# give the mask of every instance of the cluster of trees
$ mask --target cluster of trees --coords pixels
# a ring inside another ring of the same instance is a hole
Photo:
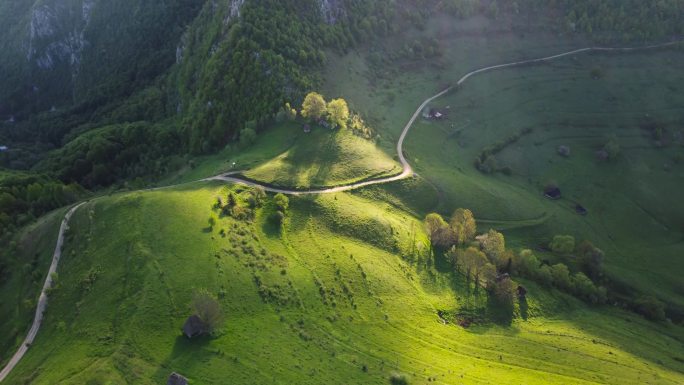
[[[467,209],[458,208],[454,211],[448,223],[438,213],[431,213],[426,216],[425,221],[426,228],[432,247],[437,250],[443,252],[456,271],[465,276],[468,288],[474,285],[475,294],[479,292],[481,286],[501,304],[511,308],[514,300],[515,285],[508,276],[502,276],[501,272],[505,270],[507,262],[511,257],[512,253],[506,249],[504,235],[494,230],[490,230],[475,241],[477,226],[473,213]]]
[[[75,184],[66,185],[60,182],[45,176],[32,174],[16,174],[12,173],[0,177],[0,241],[8,240],[15,229],[28,223],[34,219],[56,208],[64,206],[77,200],[84,195],[84,190],[79,186]]]
[[[223,146],[228,142],[237,139],[246,122],[256,121],[257,131],[266,126],[286,101],[298,102],[304,99],[304,90],[313,89],[320,82],[316,70],[326,62],[325,48],[332,48],[342,51],[386,29],[393,12],[388,0],[373,2],[348,2],[333,5],[344,9],[333,15],[321,15],[319,2],[314,0],[269,0],[257,2],[246,2],[242,5],[239,18],[231,18],[229,4],[222,4],[216,9],[203,11],[184,38],[183,59],[172,75],[179,105],[183,110],[183,125],[186,129],[190,151],[194,153],[208,152]],[[321,23],[326,17],[330,23]],[[332,109],[341,104],[334,103]]]
[[[465,276],[469,288],[472,282],[476,291],[483,286],[502,303],[512,305],[514,285],[506,274],[518,275],[538,282],[546,286],[552,286],[576,296],[590,303],[604,303],[607,298],[606,288],[595,284],[591,279],[599,281],[602,277],[603,252],[587,241],[576,246],[573,236],[563,235],[554,236],[548,247],[554,252],[564,257],[575,252],[581,271],[572,274],[567,265],[560,263],[552,265],[539,260],[530,249],[516,253],[506,248],[504,234],[492,229],[478,237],[475,243],[476,222],[471,211],[466,209],[456,209],[448,223],[437,213],[428,214],[425,219],[425,226],[433,248],[442,251],[457,271]]]
[[[467,16],[478,13],[494,18],[504,15],[525,15],[529,17],[547,17],[554,22],[564,20],[561,24],[551,27],[571,32],[581,32],[600,40],[639,40],[656,39],[684,33],[681,21],[684,16],[684,9],[678,0],[668,0],[647,2],[636,0],[520,0],[512,1],[496,0],[488,1],[466,0],[449,0],[440,5],[442,9],[456,15]]]
[[[267,195],[262,187],[256,186],[246,190],[240,194],[230,191],[225,195],[225,200],[220,196],[216,198],[213,208],[219,211],[220,215],[233,217],[238,220],[250,220],[254,219],[256,209],[263,206],[266,201]],[[211,228],[215,225],[215,220],[212,216],[209,223]]]
[[[515,254],[511,262],[511,268],[512,272],[519,275],[536,281],[545,286],[549,287],[553,286],[560,290],[573,294],[586,301],[592,303],[604,303],[607,299],[607,291],[605,287],[596,285],[585,273],[581,271],[571,274],[570,270],[566,264],[558,263],[551,265],[540,261],[531,250],[527,249]]]
[[[432,246],[442,251],[447,250],[455,245],[463,245],[468,242],[473,241],[477,231],[476,224],[473,214],[470,210],[459,208],[452,215],[448,224],[438,213],[431,213],[426,216],[425,221],[426,229]]]
[[[145,122],[138,122],[107,126],[85,133],[58,150],[54,151],[35,168],[56,176],[66,183],[76,182],[87,188],[94,188],[107,186],[125,179],[152,177],[159,176],[182,167],[185,163],[182,158],[173,156],[182,146],[181,135],[173,124],[153,124]]]
[[[315,122],[323,120],[327,121],[333,129],[339,127],[343,129],[347,128],[350,117],[349,109],[346,101],[341,98],[336,99],[326,102],[322,95],[315,92],[309,92],[306,96],[302,104],[301,115],[305,118]]]

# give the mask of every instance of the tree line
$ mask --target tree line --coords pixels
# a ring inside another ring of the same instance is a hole
[[[436,253],[444,256],[456,272],[464,276],[468,290],[473,290],[477,294],[482,287],[503,306],[512,309],[517,286],[511,277],[520,277],[532,280],[545,287],[558,289],[591,304],[605,304],[609,299],[608,287],[614,286],[613,282],[605,275],[603,265],[605,255],[603,251],[587,240],[577,244],[574,237],[567,235],[555,235],[545,248],[547,252],[554,254],[560,259],[573,260],[574,264],[569,265],[563,262],[551,263],[537,255],[533,250],[525,249],[516,252],[506,247],[505,236],[501,233],[492,229],[477,236],[477,224],[472,211],[460,208],[454,211],[448,222],[439,214],[431,213],[426,216],[424,222],[430,244]],[[665,304],[654,297],[633,292],[629,297],[612,292],[611,301],[621,301],[625,307],[653,320],[665,320]]]

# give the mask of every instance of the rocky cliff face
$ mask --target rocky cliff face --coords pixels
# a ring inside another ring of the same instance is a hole
[[[187,25],[207,1],[229,1],[237,14],[244,0],[176,0],[154,1],[122,0],[0,0],[0,71],[4,80],[0,91],[0,119],[14,114],[20,119],[30,113],[48,110],[54,105],[62,106],[80,103],[93,98],[108,99],[127,95],[140,86],[144,85],[169,68],[174,62],[174,49]],[[94,96],[93,90],[99,90]]]
[[[52,69],[60,65],[68,66],[73,76],[77,75],[83,51],[87,44],[85,37],[85,31],[89,24],[93,8],[95,5],[94,0],[82,0],[69,4],[59,0],[52,0],[35,5],[31,11],[28,35],[28,47],[26,57],[30,64],[44,70]]]
[[[319,0],[321,14],[324,20],[328,24],[335,24],[339,19],[345,15],[345,9],[342,0]]]

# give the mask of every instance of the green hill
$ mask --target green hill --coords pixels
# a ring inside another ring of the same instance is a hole
[[[684,188],[682,44],[649,51],[586,53],[554,61],[482,73],[426,106],[442,112],[444,119],[418,118],[404,142],[404,154],[416,175],[399,181],[340,193],[290,197],[288,209],[260,189],[200,180],[226,172],[281,189],[321,188],[399,174],[395,144],[417,105],[474,69],[594,46],[635,46],[663,41],[682,34],[684,10],[677,1],[643,2],[635,0],[401,1],[314,0],[115,2],[95,0],[10,0],[0,3],[0,73],[8,75],[0,93],[0,144],[10,147],[0,157],[0,187],[0,357],[0,365],[8,361],[28,331],[66,205],[89,198],[73,217],[43,323],[35,341],[5,382],[12,384],[158,384],[175,371],[187,376],[192,384],[348,383],[353,384],[684,384],[684,308],[682,220],[684,211],[678,192]],[[492,228],[503,232],[511,261],[483,280],[527,287],[527,299],[514,298],[511,313],[495,299],[495,289],[477,288],[453,267],[450,253],[431,246],[423,219],[432,211],[447,217],[458,207],[473,210],[481,234]],[[368,140],[346,129],[302,131],[304,119],[278,116],[286,102],[298,109],[304,94],[313,90],[345,99],[374,132]],[[213,335],[190,339],[180,335],[194,294],[205,290],[217,299],[226,316]],[[562,262],[573,276],[568,286],[511,267],[523,249],[533,249],[536,272]],[[606,290],[604,299],[581,301],[579,273],[587,271],[579,243],[591,240],[599,271],[583,283]],[[578,247],[555,253],[550,244],[555,235],[573,235]],[[546,187],[558,187],[563,193],[558,201],[543,196]]]
[[[9,383],[161,383],[173,370],[188,376],[192,383],[219,383],[227,379],[239,383],[335,383],[344,378],[346,383],[387,383],[391,373],[405,373],[413,383],[648,383],[671,384],[681,383],[681,328],[654,324],[618,310],[590,309],[570,297],[529,284],[529,308],[508,327],[490,323],[465,328],[453,323],[444,324],[437,312],[454,310],[468,301],[486,301],[484,296],[467,299],[462,277],[438,272],[425,261],[409,262],[412,239],[423,245],[421,225],[412,216],[387,203],[369,200],[352,193],[308,198],[292,198],[289,213],[282,231],[269,222],[272,202],[257,210],[253,224],[222,216],[211,229],[206,219],[217,214],[211,208],[216,196],[229,191],[216,183],[153,192],[124,194],[96,200],[81,208],[73,218],[56,288],[51,294],[50,306],[42,329],[32,348],[8,379]],[[219,297],[228,318],[214,337],[189,340],[180,334],[193,290],[205,288]],[[240,200],[249,192],[233,187]]]

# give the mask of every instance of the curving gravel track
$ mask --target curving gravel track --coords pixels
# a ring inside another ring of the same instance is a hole
[[[291,195],[307,195],[342,192],[367,186],[391,182],[407,178],[413,175],[412,169],[405,157],[403,151],[403,143],[413,124],[423,110],[429,103],[461,85],[474,75],[505,68],[551,61],[560,58],[587,52],[627,52],[669,47],[684,42],[684,39],[671,42],[653,45],[636,47],[587,47],[545,57],[501,64],[485,67],[471,71],[460,78],[456,84],[445,89],[423,101],[403,128],[396,147],[397,152],[403,171],[399,174],[394,176],[378,178],[336,187],[300,190],[274,187],[265,185],[258,182],[244,179],[234,175],[239,173],[239,171],[227,173],[204,179],[202,181],[217,180],[228,182],[261,187],[266,191]]]
[[[372,185],[387,183],[404,179],[413,175],[413,170],[403,154],[403,143],[412,126],[422,111],[429,103],[461,85],[474,75],[505,68],[545,62],[586,52],[627,52],[669,47],[684,42],[684,39],[671,42],[653,45],[636,47],[590,47],[578,49],[546,57],[507,63],[485,67],[471,71],[459,79],[457,83],[424,100],[411,117],[401,132],[396,148],[403,171],[399,175],[368,180],[341,186],[327,188],[300,190],[272,187],[256,182],[243,179],[233,175],[239,172],[226,173],[216,176],[200,180],[209,181],[215,180],[261,187],[266,191],[291,195],[305,195],[331,193],[346,191]],[[11,359],[0,373],[0,382],[2,382],[21,359],[33,341],[41,325],[48,298],[46,292],[52,285],[52,273],[56,272],[59,261],[64,240],[64,233],[68,227],[68,221],[76,210],[86,202],[82,202],[69,210],[62,221],[52,261],[37,306],[33,323],[25,340]],[[160,188],[153,188],[145,190],[156,190]]]
[[[33,323],[24,341],[17,351],[0,373],[0,381],[1,383],[20,360],[33,342],[42,322],[44,312],[48,302],[48,297],[47,292],[53,285],[52,274],[56,272],[61,256],[62,249],[64,242],[64,234],[68,227],[69,220],[75,211],[86,202],[81,202],[68,211],[62,221],[60,227],[56,246],[53,255],[52,261],[36,307],[35,315]]]

